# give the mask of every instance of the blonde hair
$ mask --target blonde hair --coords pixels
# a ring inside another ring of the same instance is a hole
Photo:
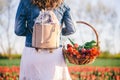
[[[41,9],[53,9],[57,7],[59,7],[59,5],[64,1],[62,0],[32,0],[32,3],[36,5]]]

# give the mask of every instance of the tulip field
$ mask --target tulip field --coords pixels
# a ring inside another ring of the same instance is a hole
[[[80,67],[82,66],[69,66],[68,68],[72,78],[72,80],[120,80],[120,68],[118,67],[97,67],[93,66],[95,67],[91,66],[93,67],[88,66],[82,67],[84,66]],[[4,66],[0,67],[0,80],[18,80],[19,76],[19,68],[18,66],[6,67],[5,66],[3,67]]]
[[[72,80],[120,80],[120,65],[119,61],[120,61],[119,59],[97,59],[94,63],[87,65],[77,65],[69,64],[67,61],[69,71],[71,76]],[[0,59],[0,80],[19,80],[19,69],[20,71],[19,64],[20,60],[18,59],[14,60],[14,59],[12,60]]]
[[[0,80],[18,80],[19,76],[19,67],[15,66],[11,67],[6,67],[8,66],[4,67],[6,66],[2,67],[0,67]]]
[[[73,80],[120,80],[120,68],[116,67],[92,67],[88,66],[84,67],[76,66],[71,66],[73,67],[69,67],[69,71]]]

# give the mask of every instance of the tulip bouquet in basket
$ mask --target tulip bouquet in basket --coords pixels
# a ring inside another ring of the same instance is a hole
[[[100,53],[99,48],[100,47],[96,46],[96,42],[93,40],[89,42],[86,42],[86,43],[82,45],[78,45],[78,44],[73,42],[70,38],[68,38],[71,44],[67,44],[67,48],[64,50],[64,54],[66,58],[67,57],[70,63],[82,65],[80,64],[87,64],[93,62]]]
[[[75,64],[82,65],[83,64],[87,64],[93,62],[100,53],[99,44],[99,40],[97,32],[94,27],[87,23],[83,21],[77,21],[77,23],[79,23],[83,24],[92,29],[96,36],[96,41],[93,40],[85,43],[83,45],[79,45],[71,40],[72,39],[68,38],[71,44],[67,44],[66,48],[67,47],[66,49],[64,45],[63,48],[63,55],[67,58],[70,63]]]

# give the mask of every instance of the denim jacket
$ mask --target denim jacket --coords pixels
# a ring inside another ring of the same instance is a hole
[[[40,10],[41,11],[38,7],[38,6],[32,4],[31,1],[32,0],[21,0],[18,7],[15,20],[15,34],[19,36],[24,36],[26,37],[25,46],[28,47],[32,47],[32,34],[30,30],[30,29],[33,30],[33,26],[36,18],[39,14]],[[69,35],[75,32],[75,28],[70,14],[70,8],[64,3],[62,3],[59,8],[54,9],[54,12],[58,19],[60,24],[64,23],[65,25],[64,29],[63,27],[61,33],[63,34],[61,35],[67,36],[65,35]]]

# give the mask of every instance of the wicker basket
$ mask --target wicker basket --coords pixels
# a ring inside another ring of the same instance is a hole
[[[63,48],[63,53],[64,57],[68,59],[69,63],[80,65],[87,64],[94,62],[94,60],[95,60],[97,56],[95,56],[91,59],[92,58],[77,58],[74,56],[69,56],[71,55],[67,53],[64,45]],[[77,21],[77,23],[85,24],[86,25],[91,28],[94,32],[96,36],[96,42],[97,44],[96,45],[99,51],[99,42],[98,35],[95,29],[94,28],[94,27],[87,23],[83,21]]]

